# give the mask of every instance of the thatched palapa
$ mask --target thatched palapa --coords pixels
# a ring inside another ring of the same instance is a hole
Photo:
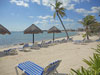
[[[60,30],[54,26],[48,30],[48,33],[61,33],[61,30]]]
[[[28,27],[28,28],[24,30],[24,34],[33,34],[33,44],[34,42],[34,34],[42,33],[43,31],[35,25],[33,23],[32,25]]]
[[[7,29],[3,26],[0,24],[0,34],[4,35],[5,34],[11,34],[9,30],[8,32],[8,29]]]
[[[53,41],[54,43],[54,39],[55,33],[61,33],[61,30],[60,30],[54,26],[48,30],[48,33],[53,33]]]

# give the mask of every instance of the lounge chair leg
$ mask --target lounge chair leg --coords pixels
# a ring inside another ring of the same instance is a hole
[[[56,69],[55,72],[53,73],[53,75],[58,75],[58,71]],[[56,72],[56,73],[55,73]]]
[[[17,66],[15,67],[16,73],[16,75],[19,75],[17,68]]]
[[[55,71],[58,75],[58,71],[56,70]]]

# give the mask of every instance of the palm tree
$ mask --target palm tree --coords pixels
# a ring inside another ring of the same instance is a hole
[[[84,20],[80,21],[81,25],[82,23],[85,28],[86,34],[87,39],[89,40],[90,31],[88,30],[90,30],[90,26],[94,24],[96,19],[95,18],[94,16],[88,15],[84,18],[82,19]]]
[[[65,8],[63,6],[62,8],[62,3],[61,2],[57,2],[59,1],[57,0],[56,1],[55,5],[51,4],[54,8],[55,9],[54,16],[53,16],[55,20],[56,15],[57,15],[65,31],[67,36],[67,41],[69,38],[69,36],[65,27],[61,19],[61,17],[62,17],[66,16],[65,12]]]

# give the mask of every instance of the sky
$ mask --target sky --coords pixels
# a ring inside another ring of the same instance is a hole
[[[53,17],[53,13],[55,12],[54,8],[49,4],[55,4],[55,0],[0,0],[0,24],[1,24],[9,30],[12,31],[22,31],[24,30],[31,25],[34,24],[39,27],[39,28],[43,30],[47,30],[51,28],[53,26],[55,26],[59,28],[59,29],[63,29],[63,28],[57,16],[56,16],[55,20]],[[100,11],[100,0],[57,0],[63,3],[63,5],[62,6],[66,8],[65,14],[66,12],[67,17],[63,17],[62,19],[64,24],[67,30],[68,29],[75,29],[83,27],[79,22],[80,21],[87,15],[94,15],[96,19],[96,20],[100,22],[100,17],[98,15]]]

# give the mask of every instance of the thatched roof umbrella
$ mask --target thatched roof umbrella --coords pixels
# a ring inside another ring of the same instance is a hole
[[[8,32],[8,29],[7,29],[3,26],[0,24],[0,34],[4,35],[5,34],[11,34],[9,30]]]
[[[60,30],[54,26],[48,30],[48,33],[53,33],[53,41],[54,43],[54,39],[55,33],[61,33],[61,30]]]
[[[43,31],[35,25],[33,23],[32,25],[28,27],[28,28],[24,30],[24,34],[33,34],[33,44],[34,42],[34,34],[42,33]]]

